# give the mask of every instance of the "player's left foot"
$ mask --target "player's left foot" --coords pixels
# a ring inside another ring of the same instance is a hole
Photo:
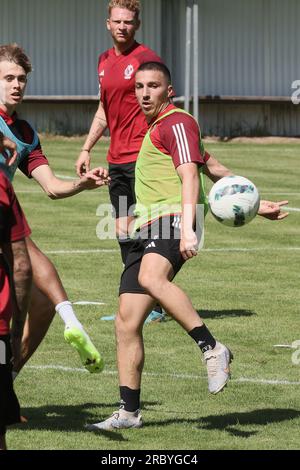
[[[132,412],[125,411],[124,409],[120,408],[119,410],[114,412],[110,417],[103,421],[98,423],[85,425],[85,428],[90,431],[109,431],[121,429],[138,428],[142,427],[143,423],[141,414],[139,410]]]
[[[217,341],[215,348],[204,353],[204,359],[206,363],[208,376],[208,380],[209,390],[211,394],[216,394],[223,390],[230,378],[230,364],[233,358],[231,351],[225,346]]]
[[[69,327],[67,326],[64,331],[64,337],[67,343],[69,343],[78,352],[83,365],[90,373],[98,373],[102,371],[104,366],[103,360],[100,354],[95,347],[89,337],[84,331],[79,328],[75,327]]]

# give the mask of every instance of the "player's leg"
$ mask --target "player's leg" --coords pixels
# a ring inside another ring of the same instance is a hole
[[[0,450],[6,450],[6,427],[21,422],[20,411],[20,406],[13,387],[12,372],[12,351],[10,341],[10,335],[0,335],[0,344],[1,348],[0,353]]]
[[[115,325],[120,393],[121,406],[119,410],[114,412],[112,416],[101,422],[87,426],[87,430],[110,430],[122,428],[142,427],[142,422],[141,415],[139,410],[140,406],[140,399],[141,377],[144,361],[144,350],[142,330],[145,319],[152,308],[154,303],[153,299],[143,291],[145,290],[138,285],[138,274],[142,256],[144,252],[144,248],[142,243],[136,242],[136,243],[129,255],[126,266],[121,278],[120,289],[119,307]]]
[[[153,307],[154,303],[153,299],[149,296],[144,294],[131,294],[125,293],[120,296],[119,310],[116,318],[115,327],[117,350],[117,359],[119,378],[120,402],[122,406],[104,421],[86,426],[88,430],[96,431],[99,430],[110,430],[126,428],[138,428],[142,426],[142,417],[140,411],[140,402],[141,380],[142,372],[144,364],[144,348],[142,330],[145,319]]]
[[[31,293],[31,297],[28,315],[25,322],[21,346],[21,354],[19,362],[14,363],[14,373],[19,373],[22,368],[25,364],[28,361],[42,341],[46,334],[49,328],[55,314],[55,310],[54,306],[48,298],[33,284]]]
[[[56,309],[65,324],[65,331],[64,335],[67,342],[73,346],[79,354],[83,365],[91,372],[99,372],[103,367],[103,362],[99,353],[84,330],[83,327],[76,317],[71,303],[68,298],[55,267],[52,263],[39,249],[31,239],[27,238],[26,242],[32,266],[33,276],[33,281],[36,288],[33,294],[29,314],[30,319],[28,319],[25,332],[27,335],[24,339],[24,349],[27,358],[31,356],[41,342],[47,331],[52,321]],[[24,359],[23,364],[27,361]]]
[[[139,284],[155,299],[160,303],[163,307],[185,330],[195,341],[204,355],[207,367],[209,387],[209,391],[214,394],[220,392],[226,385],[230,377],[230,371],[229,367],[232,357],[230,352],[222,343],[217,342],[199,316],[186,293],[171,281],[174,275],[178,270],[174,259],[174,268],[170,261],[166,258],[157,253],[147,253],[143,258],[140,269],[139,276]],[[167,247],[165,253],[166,255],[172,241],[169,240],[165,241],[156,241],[157,246],[161,243]],[[180,241],[176,239],[175,243]]]
[[[136,202],[134,190],[134,179],[135,163],[130,163],[121,165],[109,164],[109,175],[111,179],[109,187],[109,195],[113,210],[113,214],[115,218],[116,235],[120,248],[121,255],[124,266],[127,258],[127,256],[133,243],[130,237],[130,228],[134,219],[133,214],[135,202]]]

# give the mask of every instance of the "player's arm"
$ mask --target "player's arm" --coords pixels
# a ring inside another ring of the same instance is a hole
[[[95,115],[88,135],[81,151],[78,158],[75,166],[77,175],[81,177],[90,170],[90,165],[91,161],[90,152],[94,146],[102,136],[104,132],[107,128],[107,122],[105,112],[101,101],[100,100],[98,109]]]
[[[223,177],[233,175],[233,173],[227,168],[223,165],[214,157],[210,155],[204,166],[204,172],[214,183]]]
[[[2,153],[6,151],[5,156],[6,163],[10,166],[14,163],[17,157],[17,148],[16,144],[9,139],[0,132],[0,153]]]
[[[197,248],[198,244],[197,237],[194,230],[196,218],[197,202],[198,204],[200,187],[198,164],[194,163],[187,163],[177,167],[177,171],[182,183],[182,209],[181,232],[181,237],[180,250],[183,258],[187,260],[197,255]]]
[[[260,206],[257,214],[271,220],[281,220],[287,217],[288,213],[282,211],[282,207],[289,203],[286,201],[274,202],[265,200],[260,200]],[[228,176],[233,174],[230,170],[220,163],[217,159],[212,156],[206,161],[204,168],[205,173],[214,183],[223,177]]]
[[[109,183],[108,171],[102,167],[96,168],[88,172],[86,175],[79,179],[68,181],[63,180],[56,177],[51,169],[48,165],[41,165],[32,171],[31,175],[39,184],[47,195],[52,199],[57,199],[66,198],[77,194],[85,190],[89,190],[98,188]]]

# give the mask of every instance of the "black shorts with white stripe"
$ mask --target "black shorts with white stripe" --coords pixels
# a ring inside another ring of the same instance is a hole
[[[147,293],[143,287],[141,287],[138,281],[140,266],[144,255],[151,253],[155,253],[161,255],[169,261],[173,268],[173,279],[185,262],[180,253],[180,217],[172,215],[159,218],[147,226],[142,228],[137,234],[137,238],[128,255],[123,273],[121,277],[119,295],[126,293],[132,293],[145,294]]]

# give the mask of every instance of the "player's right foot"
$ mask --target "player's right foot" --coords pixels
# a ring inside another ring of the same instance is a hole
[[[93,344],[88,335],[84,331],[77,327],[70,327],[66,326],[64,333],[64,337],[67,343],[69,343],[78,352],[83,365],[90,373],[98,373],[102,371],[104,367],[104,363],[102,358],[100,354]]]
[[[157,323],[165,321],[165,317],[166,315],[164,311],[158,312],[160,311],[152,310],[148,316],[145,321],[145,324],[156,323]]]
[[[103,421],[98,423],[85,425],[85,428],[90,431],[100,431],[102,430],[107,431],[122,429],[135,428],[139,428],[143,426],[142,417],[139,409],[134,412],[130,412],[126,411],[122,408],[118,409],[120,410],[114,412],[110,417]]]
[[[208,385],[210,393],[216,394],[223,390],[227,383],[230,378],[230,364],[233,359],[233,356],[231,352],[227,347],[217,341],[215,348],[204,353],[204,359],[206,363],[208,376]]]

